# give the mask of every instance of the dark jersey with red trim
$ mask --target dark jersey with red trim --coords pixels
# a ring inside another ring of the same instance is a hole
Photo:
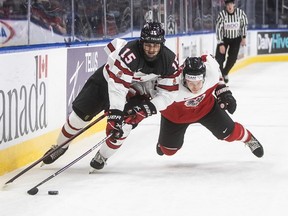
[[[175,100],[179,86],[179,77],[180,73],[178,69],[178,62],[175,54],[171,50],[164,46],[163,45],[156,61],[150,62],[145,60],[142,51],[142,46],[138,40],[128,42],[121,39],[115,39],[109,43],[105,49],[108,55],[108,60],[103,71],[104,76],[108,83],[108,88],[110,104],[110,109],[116,109],[123,110],[126,102],[126,96],[133,83],[141,82],[145,82],[149,80],[155,80],[155,86],[150,87],[157,89],[157,95],[150,100],[155,106],[158,111],[163,110]]]

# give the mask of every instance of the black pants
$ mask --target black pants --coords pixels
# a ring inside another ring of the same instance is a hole
[[[79,93],[75,99],[72,104],[72,108],[75,113],[84,121],[90,121],[91,119],[102,111],[108,109],[109,107],[108,85],[103,75],[103,71],[104,65],[103,66],[97,69],[94,73],[86,82],[82,89]]]
[[[214,106],[208,114],[198,121],[196,122],[181,124],[174,123],[165,118],[166,117],[161,116],[160,131],[158,141],[158,143],[165,147],[172,148],[176,148],[180,149],[182,146],[184,141],[184,137],[187,129],[189,125],[195,123],[199,123],[208,129],[217,138],[221,140],[230,135],[234,129],[235,123],[226,112],[220,108],[217,102],[215,102]],[[198,138],[201,139],[201,137]]]
[[[220,66],[220,70],[221,70],[223,76],[228,75],[229,72],[234,65],[237,59],[238,54],[240,47],[240,45],[242,38],[240,37],[233,39],[224,38],[223,43],[224,41],[225,50],[226,50],[225,54],[221,54],[219,50],[219,45],[217,45],[215,57]],[[228,51],[228,55],[225,66],[224,68],[223,65],[225,61],[227,50]]]

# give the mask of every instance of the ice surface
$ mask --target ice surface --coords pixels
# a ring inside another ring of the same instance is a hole
[[[155,149],[159,128],[159,116],[150,117],[141,123],[138,128],[133,131],[123,146],[114,156],[109,159],[106,167],[98,173],[89,175],[89,163],[96,150],[64,172],[39,187],[39,192],[36,196],[27,195],[27,191],[89,149],[104,137],[105,133],[101,132],[71,145],[65,155],[52,165],[41,167],[37,166],[0,191],[0,207],[1,215],[20,216],[84,215],[115,216],[146,216],[150,215],[161,216],[175,215],[180,216],[255,216],[288,215],[288,145],[286,136],[288,132],[288,62],[254,64],[230,75],[230,87],[237,100],[238,107],[232,118],[248,128],[264,146],[265,153],[263,158],[256,158],[242,142],[229,143],[217,140],[209,131],[197,124],[190,126],[187,131],[183,148],[174,156],[170,157],[157,155]],[[1,186],[22,169],[20,169],[0,177]],[[48,196],[48,190],[58,190],[60,195]]]

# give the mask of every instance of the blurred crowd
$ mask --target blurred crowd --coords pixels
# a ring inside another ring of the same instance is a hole
[[[30,15],[31,13],[31,21],[36,24],[48,29],[53,28],[53,32],[63,35],[67,35],[74,34],[79,37],[92,38],[103,37],[105,29],[103,23],[107,22],[108,25],[106,34],[111,36],[128,30],[131,26],[131,9],[128,0],[108,0],[104,12],[103,0],[75,0],[72,8],[72,0],[31,0]],[[28,0],[6,0],[2,1],[0,0],[0,19],[7,20],[27,20],[28,10]],[[106,18],[104,20],[104,13],[106,14]]]
[[[161,0],[29,0],[0,0],[0,20],[28,20],[28,13],[31,22],[44,28],[51,30],[60,35],[69,36],[73,35],[80,40],[90,40],[117,37],[133,31],[139,31],[144,22],[150,20],[159,21],[166,25],[167,34],[189,33],[197,31],[214,31],[216,17],[218,13],[224,6],[223,0],[171,0],[167,1]],[[242,8],[246,13],[249,20],[249,28],[260,28],[264,26],[269,27],[277,28],[279,24],[288,24],[288,0],[264,0],[258,1],[256,6],[256,0],[236,0],[237,7]],[[32,4],[28,8],[28,2]]]

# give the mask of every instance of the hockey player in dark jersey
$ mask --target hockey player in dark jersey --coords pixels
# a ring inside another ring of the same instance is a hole
[[[87,81],[73,103],[73,110],[63,127],[56,144],[62,143],[75,134],[88,123],[91,119],[102,111],[107,111],[107,119],[106,134],[112,134],[112,136],[104,143],[91,161],[90,166],[96,169],[103,169],[107,159],[113,155],[122,144],[132,129],[143,119],[165,109],[169,105],[173,102],[178,90],[179,84],[179,79],[178,62],[175,54],[164,45],[165,39],[164,37],[165,33],[160,23],[155,22],[145,23],[141,33],[140,39],[128,42],[121,39],[114,39],[104,48],[108,55],[107,63],[98,69]],[[42,161],[46,164],[52,163],[67,151],[69,144],[67,144]],[[133,95],[135,92],[142,94],[145,99],[139,103],[134,108]],[[124,123],[124,109],[134,110],[130,113],[134,118],[129,118],[130,123]],[[144,87],[146,80],[150,80],[153,85]],[[154,91],[158,94],[151,99]],[[132,102],[126,103],[127,99]],[[56,146],[52,146],[50,151]]]
[[[236,62],[240,46],[246,46],[246,38],[248,21],[247,17],[245,13],[242,9],[235,7],[234,0],[225,0],[225,9],[219,12],[216,22],[216,32],[217,44],[215,57],[219,64],[221,72],[225,82],[227,83],[229,80],[228,76],[229,72]]]
[[[205,56],[187,58],[184,63],[183,72],[180,79],[179,92],[174,102],[163,111],[161,111],[161,121],[160,132],[156,149],[159,155],[173,155],[182,147],[186,130],[190,124],[199,123],[208,129],[216,138],[230,142],[235,141],[240,141],[246,144],[255,156],[262,157],[264,153],[263,148],[259,141],[253,136],[251,132],[238,122],[234,122],[225,110],[226,110],[232,115],[236,109],[236,101],[228,87],[223,81],[218,82],[221,75],[217,61],[211,55]]]

